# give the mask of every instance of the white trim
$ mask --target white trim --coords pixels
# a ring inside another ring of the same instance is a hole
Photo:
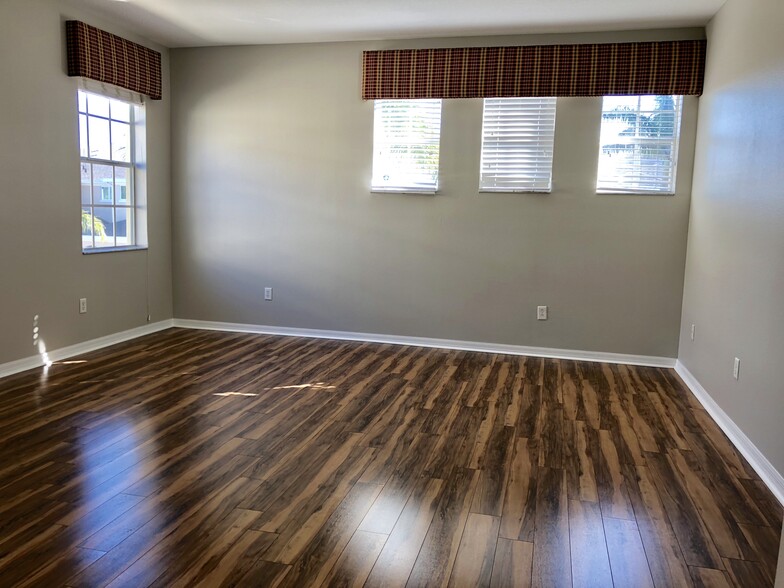
[[[739,427],[722,409],[681,361],[677,359],[675,370],[702,405],[764,482],[782,505],[784,505],[784,478]]]
[[[98,338],[51,351],[47,351],[47,356],[50,362],[55,362],[133,339],[169,328],[173,327],[173,321],[169,319]],[[42,354],[6,363],[0,365],[0,378],[28,370],[42,367],[46,363]]]
[[[589,351],[571,350],[455,340],[366,333],[297,328],[181,319],[174,319],[174,326],[183,328],[254,333],[261,334],[344,340],[428,347],[481,352],[599,362],[671,368],[675,366],[675,358],[634,355]]]

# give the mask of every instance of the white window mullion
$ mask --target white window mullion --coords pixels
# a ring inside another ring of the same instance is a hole
[[[556,98],[487,98],[484,102],[481,161],[479,191],[526,192],[547,192],[551,191],[554,135],[556,108]]]

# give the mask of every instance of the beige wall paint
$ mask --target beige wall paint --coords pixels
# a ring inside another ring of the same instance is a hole
[[[390,43],[349,43],[172,50],[175,315],[180,318],[424,337],[674,357],[677,353],[697,99],[687,99],[676,197],[595,195],[601,99],[560,99],[558,104],[553,193],[549,194],[477,194],[482,100],[449,100],[443,106],[440,194],[433,196],[370,193],[374,103],[360,100],[360,52],[369,48],[696,38],[701,30],[594,35],[444,39]],[[550,321],[535,321],[536,305],[550,306]],[[274,302],[263,302],[263,286],[274,287]]]
[[[42,339],[50,350],[147,324],[148,294],[152,322],[172,317],[168,51],[163,51],[165,100],[158,102],[147,101],[148,133],[149,251],[82,255],[79,227],[80,195],[78,133],[76,109],[77,79],[66,76],[65,62],[64,19],[77,18],[140,42],[145,41],[58,0],[3,0],[0,9],[0,363],[36,355],[32,342],[32,315],[39,314]],[[88,314],[78,315],[78,298],[88,297]]]
[[[779,0],[729,0],[708,27],[709,44],[706,92],[701,101],[686,274],[680,352],[681,361],[728,414],[780,472],[784,473],[784,380],[781,373],[784,356],[784,35],[784,4]],[[732,378],[733,358],[741,358],[739,381]],[[692,323],[696,324],[696,339],[692,343],[688,333]]]

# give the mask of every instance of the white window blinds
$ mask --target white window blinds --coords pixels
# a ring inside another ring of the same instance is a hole
[[[660,193],[671,194],[675,193],[676,167],[683,97],[679,96],[661,95],[657,96],[606,96],[603,101],[597,191],[616,193]]]
[[[556,98],[489,98],[484,100],[482,144],[479,191],[530,192],[549,192],[551,187],[554,136],[556,109]]]
[[[372,183],[372,190],[434,193],[438,187],[439,155],[441,119],[441,99],[424,99],[422,100],[376,100],[374,107],[374,149]]]

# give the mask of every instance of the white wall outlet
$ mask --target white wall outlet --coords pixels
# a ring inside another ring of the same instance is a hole
[[[739,375],[740,359],[736,357],[734,360],[733,373],[733,375],[734,379],[738,380],[739,379]]]
[[[538,306],[537,309],[537,320],[547,320],[548,316],[548,307],[546,306]]]
[[[79,301],[79,314],[83,314],[87,313],[87,299],[85,298],[80,298]]]
[[[271,287],[265,287],[264,290],[264,300],[267,301],[271,301],[273,298],[273,288]]]
[[[694,324],[691,325],[690,335],[691,341],[695,341],[695,337],[696,325]]]

